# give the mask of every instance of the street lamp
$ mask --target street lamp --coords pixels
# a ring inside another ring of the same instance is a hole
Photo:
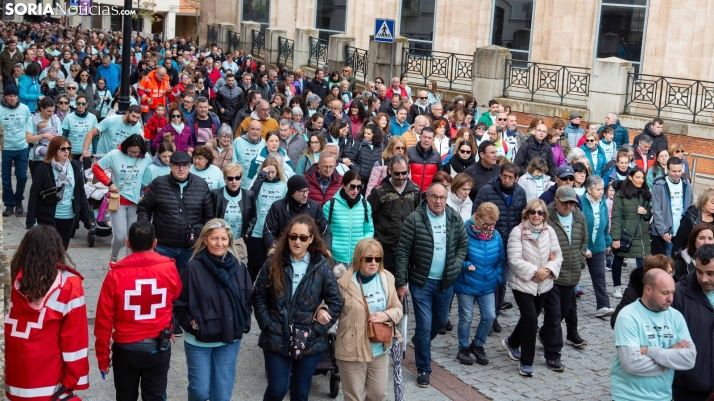
[[[130,105],[130,91],[129,93],[131,60],[130,53],[131,49],[132,23],[132,17],[129,12],[132,8],[132,0],[124,0],[123,32],[122,37],[122,54],[120,92],[118,103],[119,107],[119,114],[124,114],[128,109]]]

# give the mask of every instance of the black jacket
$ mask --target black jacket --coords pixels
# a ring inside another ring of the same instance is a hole
[[[686,248],[685,248],[673,254],[673,258],[675,265],[674,267],[675,269],[673,276],[676,282],[680,281],[681,279],[694,272],[696,268],[695,262],[691,256],[688,252]]]
[[[472,166],[476,163],[473,153],[468,159],[464,160],[456,155],[452,155],[450,159],[447,163],[443,165],[442,170],[443,171],[450,174],[453,178],[457,174],[462,172],[466,172],[467,169]]]
[[[324,79],[320,82],[317,81],[315,77],[309,81],[305,84],[306,88],[310,90],[313,93],[319,96],[321,100],[321,105],[325,98],[329,93],[328,80]]]
[[[651,151],[655,156],[660,150],[664,150],[668,149],[668,140],[666,136],[662,133],[659,135],[655,135],[652,130],[652,122],[646,124],[644,128],[643,132],[636,136],[633,141],[633,146],[637,148],[641,138],[645,136],[649,137],[652,141]]]
[[[367,184],[373,167],[376,162],[381,160],[381,155],[385,148],[385,144],[375,145],[370,146],[370,144],[364,142],[360,134],[346,153],[346,157],[353,163],[350,168],[357,171],[361,175],[363,184]]]
[[[263,239],[266,248],[271,248],[275,243],[277,239],[293,218],[304,213],[310,216],[315,220],[327,247],[331,249],[332,239],[332,234],[327,221],[324,216],[322,208],[319,203],[309,198],[305,204],[300,204],[287,194],[284,198],[274,202],[269,210],[265,220],[265,224],[263,232]]]
[[[682,249],[687,247],[688,237],[694,227],[698,224],[703,222],[701,211],[693,205],[686,209],[686,211],[680,222],[678,230],[673,240],[673,244],[672,255],[674,255]]]
[[[179,75],[177,70],[172,67],[166,69],[168,75],[170,79],[170,84],[172,88],[179,84]]]
[[[494,178],[499,177],[501,169],[500,165],[496,164],[487,169],[482,164],[480,160],[463,171],[467,174],[475,181],[469,196],[472,201],[476,198],[478,191]]]
[[[238,111],[239,106],[238,105],[243,95],[243,91],[235,83],[233,86],[225,85],[220,88],[216,93],[215,101],[217,110],[216,110],[222,123],[231,124],[234,120]],[[225,109],[223,113],[220,112],[221,109]]]
[[[26,226],[29,230],[37,221],[51,222],[55,221],[56,204],[48,205],[41,199],[40,192],[56,186],[56,182],[53,174],[51,165],[43,162],[38,164],[37,170],[32,178],[32,183],[30,191],[26,221]],[[85,222],[90,220],[87,207],[87,200],[84,188],[84,177],[81,163],[77,161],[72,161],[71,165],[75,183],[72,198],[72,204],[75,218]]]
[[[387,249],[393,251],[399,242],[402,226],[407,217],[417,208],[421,201],[421,194],[419,186],[409,179],[403,191],[400,194],[393,186],[388,175],[382,180],[380,184],[374,188],[367,199],[371,206],[372,210],[372,217],[374,225],[374,237]]]
[[[498,208],[500,212],[496,227],[503,241],[504,249],[507,249],[507,243],[511,230],[519,224],[522,220],[522,212],[527,203],[525,190],[516,183],[515,188],[509,207],[503,192],[500,188],[500,177],[495,177],[487,184],[479,190],[477,195],[473,202],[472,215],[482,203],[487,202],[494,203]]]
[[[254,193],[250,190],[242,188],[240,190],[242,193],[240,202],[240,206],[242,217],[242,223],[241,236],[249,235],[254,227],[256,220],[256,201]],[[211,191],[211,195],[214,208],[213,218],[223,218],[228,202],[224,195],[224,188],[219,188]]]
[[[550,143],[545,139],[539,144],[534,135],[530,135],[518,150],[514,158],[513,162],[519,166],[521,171],[520,175],[524,175],[527,171],[528,164],[535,158],[539,157],[546,161],[548,168],[547,174],[552,177],[555,177],[556,167]]]
[[[235,120],[233,122],[233,127],[232,127],[234,132],[238,130],[238,128],[245,118],[250,117],[253,111],[254,110],[250,109],[250,104],[246,104],[245,107],[242,108],[238,110],[235,116]]]
[[[631,272],[629,282],[623,293],[623,296],[615,311],[611,317],[610,323],[612,328],[614,329],[617,316],[624,307],[636,301],[642,296],[644,289],[643,279],[644,277],[644,268],[638,267]]]
[[[689,332],[696,347],[696,360],[694,368],[686,371],[675,371],[673,386],[699,393],[714,393],[714,339],[714,309],[702,289],[696,277],[696,273],[691,273],[677,283],[673,301],[671,307],[681,312],[686,322]]]
[[[200,252],[185,265],[181,273],[182,292],[174,303],[174,313],[179,325],[186,331],[195,336],[198,341],[209,343],[214,342],[230,343],[235,340],[241,339],[244,333],[248,333],[251,327],[252,301],[253,286],[245,264],[233,258],[236,264],[232,280],[233,284],[237,291],[244,313],[247,318],[242,331],[233,331],[233,311],[228,291],[216,278],[204,260],[204,256]],[[190,323],[193,319],[198,326],[199,330],[193,329]]]
[[[292,298],[285,296],[292,293],[292,277],[293,271],[289,253],[268,258],[261,269],[256,280],[253,296],[256,320],[261,331],[258,346],[264,350],[288,356],[291,326],[310,331],[304,355],[316,354],[325,350],[328,344],[327,333],[339,316],[342,310],[340,291],[329,261],[317,252],[310,252],[310,263]],[[281,295],[277,295],[274,286],[270,286],[269,272],[273,257],[282,257],[285,276],[285,284]],[[332,320],[327,324],[322,325],[313,319],[323,301]]]
[[[139,220],[151,221],[154,227],[159,245],[169,247],[188,248],[187,238],[190,226],[201,226],[213,218],[214,206],[208,186],[203,179],[193,174],[189,174],[188,183],[184,188],[182,200],[188,210],[190,222],[186,222],[184,217],[180,210],[178,200],[173,189],[179,190],[179,186],[171,174],[155,178],[151,183],[142,199],[139,203],[137,213]]]

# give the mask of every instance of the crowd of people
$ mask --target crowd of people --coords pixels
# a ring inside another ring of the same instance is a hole
[[[509,287],[521,316],[501,345],[525,378],[535,375],[536,340],[541,341],[546,368],[563,373],[562,348],[588,346],[578,331],[577,297],[584,293],[581,272],[588,267],[597,307],[588,314],[612,320],[617,354],[611,373],[614,400],[706,400],[714,390],[712,362],[714,315],[714,188],[703,191],[695,200],[683,147],[666,139],[663,120],[655,117],[632,142],[615,113],[608,113],[603,124],[583,124],[578,113],[549,125],[535,117],[524,131],[510,107],[491,99],[481,115],[472,95],[442,103],[436,82],[413,92],[407,77],[377,78],[360,91],[349,65],[340,71],[318,68],[310,79],[301,68],[269,67],[240,50],[224,53],[217,45],[199,46],[186,39],[132,38],[130,104],[125,113],[117,113],[121,73],[121,34],[38,23],[0,22],[3,34],[0,61],[4,92],[0,107],[5,140],[2,154],[3,216],[25,215],[28,231],[12,261],[12,306],[6,321],[6,395],[12,400],[57,398],[88,387],[88,326],[81,279],[66,251],[81,220],[88,229],[111,228],[110,269],[100,291],[94,330],[98,369],[106,376],[112,367],[117,399],[164,399],[173,338],[183,336],[188,372],[188,400],[230,400],[241,342],[256,318],[267,380],[264,400],[307,400],[314,372],[323,352],[334,346],[345,400],[382,400],[386,393],[389,348],[407,340],[413,345],[420,388],[430,386],[432,340],[454,327],[449,318],[454,297],[458,305],[456,359],[466,365],[490,363],[484,347],[490,333],[502,331],[498,315],[515,306],[505,298]],[[411,295],[416,331],[407,339],[397,329],[405,296]],[[626,258],[637,263],[623,292],[621,277]],[[106,192],[94,208],[87,190],[98,188]],[[28,166],[32,179],[26,214],[23,205]],[[481,318],[474,333],[470,332],[476,304]],[[606,272],[611,272],[614,287],[607,289]],[[44,375],[32,374],[38,364],[46,367]],[[610,299],[622,299],[615,310]]]

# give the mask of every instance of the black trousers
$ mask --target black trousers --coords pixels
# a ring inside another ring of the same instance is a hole
[[[396,251],[394,250],[390,250],[386,248],[384,248],[384,268],[388,271],[394,275],[395,275],[396,265]]]
[[[266,259],[266,255],[267,251],[262,238],[247,237],[248,238],[244,238],[248,254],[248,262],[247,267],[253,283],[255,281],[262,266]]]
[[[68,249],[69,241],[70,243],[72,229],[75,223],[75,219],[54,219],[52,220],[38,220],[37,223],[39,225],[46,225],[54,227],[59,234],[62,239],[65,250]]]
[[[654,255],[666,255],[666,246],[667,242],[665,241],[663,237],[659,236],[651,235],[651,254]]]
[[[506,258],[503,269],[504,271],[503,275],[504,279],[502,284],[501,284],[496,288],[495,297],[495,303],[496,319],[500,316],[502,306],[503,306],[505,298],[507,291],[507,286],[508,278],[510,273],[510,269],[509,264],[507,258]]]
[[[546,300],[544,306],[544,321],[539,334],[544,347],[544,353],[547,360],[560,359],[563,345],[563,339],[561,323],[563,319],[571,320],[567,318],[572,313],[574,300],[574,290],[575,286],[563,286],[554,284],[552,289],[546,295]],[[567,324],[569,334],[577,331],[577,325]]]
[[[710,394],[708,393],[701,393],[693,392],[685,388],[680,387],[676,385],[672,387],[673,393],[673,401],[705,401],[709,398]]]
[[[113,343],[112,363],[114,370],[114,381],[117,401],[137,401],[139,394],[139,386],[141,386],[142,401],[162,401],[166,400],[167,377],[170,364],[171,350],[153,353],[125,350]]]
[[[516,348],[521,348],[521,356],[520,363],[532,367],[535,353],[536,334],[538,326],[538,317],[544,305],[548,293],[542,294],[535,296],[515,290],[513,290],[513,295],[521,315],[516,326],[508,339],[509,346]]]

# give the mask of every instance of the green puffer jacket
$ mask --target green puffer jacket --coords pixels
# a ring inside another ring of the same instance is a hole
[[[613,241],[619,241],[623,233],[634,238],[629,252],[623,252],[613,248],[616,256],[627,258],[643,258],[651,253],[648,221],[650,220],[651,214],[651,210],[649,202],[645,200],[641,192],[635,197],[630,199],[626,198],[618,191],[614,197],[613,202],[611,222],[611,236]],[[638,206],[642,206],[649,211],[644,215],[637,214]],[[639,230],[637,230],[637,225],[639,219]]]
[[[404,286],[410,283],[423,288],[430,272],[433,254],[434,242],[431,225],[427,213],[427,203],[425,199],[417,209],[408,216],[404,223],[396,252],[396,258],[397,264],[396,268],[395,283],[396,287]],[[447,235],[446,242],[447,246],[443,282],[443,288],[451,287],[455,282],[461,271],[468,248],[468,238],[460,214],[450,207],[446,207]]]
[[[586,265],[586,256],[588,238],[587,223],[584,214],[576,207],[573,211],[573,226],[570,242],[564,228],[561,224],[557,214],[555,201],[547,207],[549,216],[548,223],[554,230],[557,235],[562,252],[563,260],[560,272],[554,283],[563,286],[572,286],[578,284],[581,278],[581,273]]]
[[[374,235],[374,229],[371,215],[372,215],[371,207],[368,202],[364,201],[362,195],[358,195],[359,199],[351,209],[339,191],[330,202],[329,200],[323,207],[323,212],[333,234],[332,255],[335,261],[346,264],[351,264],[353,260],[353,254],[356,244],[361,240],[365,238],[372,238]],[[334,203],[334,210],[330,209]],[[365,212],[365,206],[368,210]]]

